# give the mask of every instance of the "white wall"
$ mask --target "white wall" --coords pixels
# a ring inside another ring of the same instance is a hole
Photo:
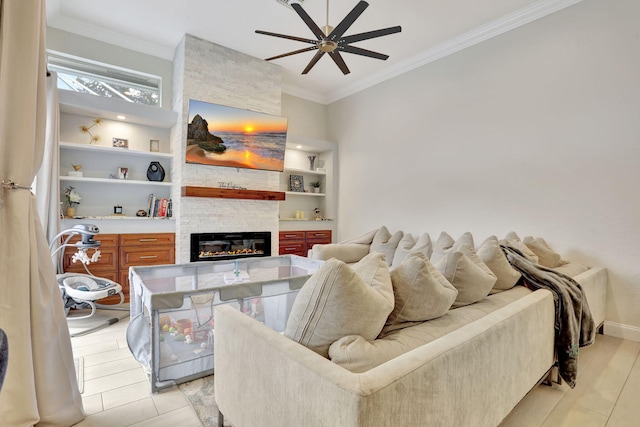
[[[283,93],[282,96],[282,109],[281,115],[288,118],[288,140],[297,136],[308,138],[313,138],[322,140],[326,140],[327,128],[327,123],[326,119],[327,113],[327,107],[324,105]]]
[[[606,321],[629,325],[636,333],[640,332],[640,217],[640,119],[640,49],[639,2],[632,0],[587,0],[572,7],[330,105],[328,138],[338,142],[340,149],[339,239],[351,237],[385,224],[392,230],[430,233],[435,238],[443,229],[454,236],[470,230],[479,242],[493,233],[502,238],[509,230],[543,237],[568,258],[609,268],[611,287]]]

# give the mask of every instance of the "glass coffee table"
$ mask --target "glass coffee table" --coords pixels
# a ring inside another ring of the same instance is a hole
[[[129,271],[131,317],[127,331],[127,343],[133,355],[145,368],[150,377],[151,389],[154,393],[163,389],[213,373],[214,335],[213,311],[217,305],[229,304],[278,332],[284,331],[287,319],[298,291],[311,275],[322,265],[323,261],[309,259],[293,255],[271,257],[247,258],[236,260],[197,262],[186,264],[131,267]]]

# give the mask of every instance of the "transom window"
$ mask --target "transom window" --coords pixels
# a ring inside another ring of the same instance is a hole
[[[57,85],[59,89],[85,93],[108,98],[119,98],[129,102],[161,107],[160,91],[161,77],[135,71],[65,54],[60,52],[48,51],[48,70],[57,72]]]

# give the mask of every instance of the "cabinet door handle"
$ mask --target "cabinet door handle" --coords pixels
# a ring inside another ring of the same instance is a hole
[[[293,234],[285,234],[284,237],[289,238],[294,238],[298,236],[294,234]]]
[[[314,233],[314,236],[317,237],[325,237],[328,235],[324,233]]]
[[[283,250],[288,251],[295,251],[298,249],[294,247],[293,248],[291,247],[287,248],[283,248]]]
[[[140,259],[151,259],[158,258],[157,254],[152,256],[140,256]]]
[[[139,242],[154,242],[158,240],[157,238],[143,238],[139,239]]]

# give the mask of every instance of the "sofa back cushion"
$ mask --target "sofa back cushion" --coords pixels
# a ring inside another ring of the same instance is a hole
[[[396,268],[391,271],[391,278],[394,292],[395,306],[386,322],[387,326],[410,322],[418,322],[430,320],[444,315],[449,309],[455,300],[458,292],[447,280],[431,263],[423,254],[416,254],[410,256]]]
[[[522,242],[538,257],[538,264],[550,268],[554,268],[569,262],[562,259],[560,255],[552,249],[544,239],[539,237],[535,238],[532,236],[526,236]]]
[[[368,255],[352,267],[339,260],[332,259],[324,263],[301,288],[295,300],[283,334],[327,358],[329,345],[343,336],[355,334],[371,340],[375,339],[382,329],[388,316],[394,308],[393,293],[389,270],[383,255],[378,253]]]

